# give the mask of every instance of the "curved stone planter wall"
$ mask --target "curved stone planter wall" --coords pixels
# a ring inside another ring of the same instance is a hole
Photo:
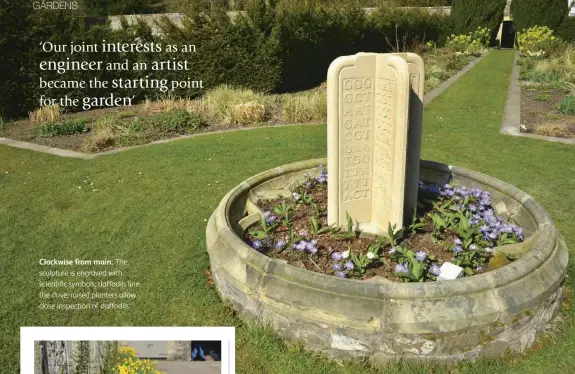
[[[523,257],[506,266],[483,274],[451,281],[418,283],[370,282],[338,278],[298,268],[259,253],[243,242],[240,237],[246,225],[244,217],[258,212],[255,202],[260,198],[273,197],[286,192],[289,185],[303,182],[305,174],[316,174],[317,166],[327,160],[312,160],[282,166],[259,174],[243,182],[228,193],[211,216],[207,228],[207,244],[213,278],[222,297],[229,300],[241,314],[268,323],[284,338],[301,341],[308,348],[320,350],[334,357],[367,356],[379,361],[401,358],[409,360],[430,360],[448,363],[463,359],[500,356],[507,351],[521,352],[531,345],[535,338],[556,315],[562,300],[562,284],[567,266],[568,252],[549,215],[534,199],[511,185],[483,174],[457,167],[421,161],[421,179],[427,182],[446,183],[449,179],[453,183],[490,190],[495,211],[524,228],[526,240],[515,251],[524,252]]]

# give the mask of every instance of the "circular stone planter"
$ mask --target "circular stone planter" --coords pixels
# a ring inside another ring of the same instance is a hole
[[[421,161],[421,180],[431,183],[451,183],[484,189],[492,192],[492,204],[497,214],[521,226],[525,236],[525,242],[494,249],[522,256],[518,260],[490,272],[449,281],[418,283],[395,283],[381,279],[361,280],[343,279],[295,267],[258,252],[242,241],[243,232],[261,212],[255,204],[258,200],[289,193],[289,187],[302,183],[306,174],[317,175],[317,166],[326,163],[325,158],[290,164],[261,173],[244,181],[225,196],[210,218],[206,232],[212,275],[220,295],[231,302],[240,315],[267,323],[284,338],[301,342],[308,348],[322,351],[333,357],[369,357],[376,361],[399,359],[414,361],[429,360],[449,364],[459,360],[480,357],[496,357],[508,352],[521,352],[532,345],[535,338],[557,314],[562,300],[562,285],[568,261],[568,251],[548,213],[530,196],[511,185],[486,175],[461,168]]]

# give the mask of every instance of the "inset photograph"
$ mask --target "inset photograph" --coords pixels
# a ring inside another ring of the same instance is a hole
[[[110,374],[114,373],[123,374],[182,374],[186,373],[203,374],[221,374],[221,341],[36,341],[37,362],[35,374],[60,374],[64,373],[85,374]]]
[[[22,327],[21,332],[21,373],[48,374],[206,374],[235,373],[233,362],[235,355],[234,333],[233,328],[221,327],[171,327],[167,328],[143,327],[74,327],[28,328]]]

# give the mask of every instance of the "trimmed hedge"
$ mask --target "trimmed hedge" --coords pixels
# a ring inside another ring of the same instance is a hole
[[[575,17],[571,16],[573,17],[566,16],[563,22],[556,32],[556,35],[564,40],[575,42]]]
[[[352,6],[363,8],[392,6],[409,7],[430,7],[451,6],[453,0],[306,0],[305,4],[322,7],[332,7],[339,8]],[[232,10],[246,10],[249,6],[250,0],[234,0],[233,7],[229,6],[228,8]],[[300,0],[280,0],[285,5],[301,6],[305,2]],[[169,8],[174,11],[180,11],[180,6],[173,6]],[[175,2],[177,0],[171,0]]]
[[[563,22],[568,13],[567,0],[520,0],[511,2],[511,11],[517,30],[527,29],[533,26],[546,26],[555,31]]]
[[[5,119],[12,118],[26,112],[29,108],[27,95],[29,94],[28,86],[30,85],[28,74],[32,67],[28,57],[28,37],[32,28],[32,24],[29,17],[30,9],[21,1],[11,2],[4,3],[0,8],[0,51],[2,51],[2,72],[0,75],[0,85],[1,89],[0,100],[0,115]]]
[[[452,29],[448,17],[439,15],[431,15],[425,11],[415,9],[411,10],[402,10],[394,8],[381,8],[369,15],[359,8],[351,8],[340,10],[331,10],[323,8],[314,8],[301,6],[285,11],[279,11],[275,18],[274,26],[269,37],[278,41],[278,58],[282,63],[281,82],[275,91],[288,92],[313,87],[325,80],[329,64],[338,56],[354,54],[360,52],[390,52],[396,49],[404,50],[412,47],[417,43],[432,41],[442,44]]]
[[[479,27],[487,27],[490,31],[492,44],[494,41],[500,24],[503,20],[503,16],[506,3],[506,0],[453,0],[451,14],[450,16],[453,23],[454,32],[457,34],[467,33],[475,30]],[[524,0],[517,0],[512,3],[518,2]]]

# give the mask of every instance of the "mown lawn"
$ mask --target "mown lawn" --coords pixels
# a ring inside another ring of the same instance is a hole
[[[245,178],[274,166],[309,158],[326,157],[326,126],[280,127],[211,135],[133,150],[88,161],[69,159],[0,146],[0,324],[0,373],[17,373],[19,358],[19,327],[56,325],[179,326],[219,325],[236,326],[236,367],[238,373],[435,373],[444,371],[399,364],[373,367],[361,362],[339,364],[284,344],[267,328],[244,324],[232,315],[207,283],[204,273],[209,264],[204,235],[206,220],[225,193]],[[575,152],[573,146],[500,135],[499,131],[513,59],[511,51],[494,51],[424,111],[423,158],[464,166],[505,180],[533,195],[551,214],[570,248],[575,248]],[[68,312],[38,311],[39,258],[123,258],[130,262],[124,278],[143,283],[130,311]],[[575,303],[566,302],[562,315],[564,322],[551,337],[541,340],[537,349],[528,355],[495,361],[484,361],[459,366],[457,373],[568,373],[575,369]],[[575,282],[570,278],[566,282],[571,289]],[[575,270],[570,261],[570,275]]]

